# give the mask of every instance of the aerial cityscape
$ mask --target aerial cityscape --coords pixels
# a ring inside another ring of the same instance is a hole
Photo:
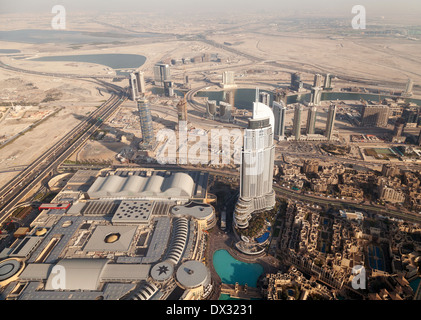
[[[0,236],[0,300],[242,300],[421,300],[421,23],[421,5],[406,1],[376,11],[372,1],[347,2],[319,12],[315,4],[279,4],[264,0],[260,9],[250,3],[237,11],[238,0],[228,1],[225,12],[220,1],[202,7],[188,2],[153,4],[144,8],[130,0],[123,3],[133,9],[110,6],[98,10],[79,1],[64,1],[58,6],[42,0],[36,8],[27,1],[27,11],[12,3],[0,7]],[[177,314],[176,305],[166,313]]]

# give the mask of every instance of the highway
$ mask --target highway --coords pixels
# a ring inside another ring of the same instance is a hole
[[[381,166],[384,164],[392,164],[397,167],[403,170],[411,169],[414,170],[421,170],[421,164],[419,163],[398,161],[394,162],[387,160],[380,160],[372,161],[352,158],[348,158],[332,155],[326,154],[322,155],[314,153],[299,152],[295,152],[283,151],[283,147],[277,146],[276,149],[278,154],[282,155],[284,162],[286,157],[291,157],[305,159],[307,160],[312,159],[321,162],[325,161],[328,162],[335,162],[339,163],[346,164],[358,165],[367,167],[368,165],[373,166]]]
[[[331,72],[323,66],[319,66],[314,64],[299,63],[303,66],[307,65],[307,68],[294,66],[294,67],[287,63],[282,63],[274,61],[268,61],[265,59],[243,52],[239,50],[206,38],[207,33],[203,33],[195,36],[190,40],[200,41],[212,46],[219,48],[232,53],[243,57],[251,61],[256,64],[262,63],[278,68],[282,68],[288,70],[292,72],[299,72],[308,73],[312,74],[317,72],[330,73],[332,77],[336,77],[341,80],[356,83],[375,86],[382,86],[398,88],[404,88],[405,84],[400,82],[392,81],[386,79],[382,80],[374,80],[367,78],[363,79],[362,77],[354,77],[343,73]],[[291,61],[291,63],[297,64],[297,62]]]
[[[97,109],[93,112],[83,121],[68,133],[46,152],[37,159],[8,183],[0,190],[0,224],[4,222],[12,213],[12,209],[26,197],[38,184],[52,173],[65,160],[76,150],[84,144],[101,125],[103,121],[110,117],[123,102],[127,100],[127,93],[121,90],[119,94],[114,94]]]
[[[41,181],[57,168],[65,159],[88,139],[102,123],[99,118],[104,119],[110,115],[114,109],[121,104],[120,95],[114,95],[84,121],[77,126],[56,144],[13,179],[5,186],[0,191],[0,224],[6,219],[9,212],[20,201]],[[283,65],[276,62],[268,61],[239,51],[222,44],[207,39],[202,35],[194,39],[242,56],[256,63],[264,63],[279,67],[288,67],[287,65]],[[103,78],[119,78],[112,76],[101,76],[66,74],[47,73],[22,69],[10,66],[0,61],[0,67],[12,71],[39,75],[43,76],[98,79]],[[289,190],[277,188],[277,192],[298,199],[304,199],[319,203],[337,203],[332,199],[325,199],[299,194]],[[366,206],[358,205],[364,210],[372,210],[395,216],[406,220],[421,221],[421,216],[408,216],[396,211],[386,210],[371,206]],[[207,85],[190,90],[186,95],[186,99],[191,108],[202,113],[205,111],[202,106],[198,105],[194,100],[194,94],[214,83],[210,83]],[[366,82],[359,79],[352,79],[343,75],[341,78],[351,81]],[[358,206],[354,203],[348,203],[340,200],[340,204]],[[347,161],[356,164],[362,161],[353,159]],[[207,121],[196,116],[192,116],[201,121]],[[111,85],[117,92],[119,88],[117,86]],[[309,70],[297,70],[307,72]],[[398,85],[396,82],[392,85]],[[390,82],[384,82],[390,84]]]
[[[303,194],[297,191],[294,191],[286,187],[282,187],[274,183],[273,188],[277,195],[282,198],[295,200],[303,202],[342,208],[351,207],[354,209],[359,209],[369,213],[373,213],[396,218],[413,223],[421,223],[421,215],[416,213],[398,211],[378,206],[358,203],[356,201],[322,197],[318,196]],[[166,164],[165,165],[152,163],[150,164],[142,164],[136,165],[117,165],[111,166],[115,169],[121,168],[122,169],[127,168],[138,169],[143,168],[147,169],[185,171],[191,171],[200,170],[213,175],[235,178],[239,179],[239,171],[206,167],[182,166]],[[93,169],[100,169],[100,167],[93,168],[88,165],[66,165],[61,169],[70,170]]]
[[[281,195],[289,199],[296,199],[299,201],[310,203],[314,203],[324,205],[340,207],[351,207],[354,209],[359,209],[368,212],[374,212],[381,215],[394,217],[395,218],[400,219],[414,223],[421,223],[421,214],[399,211],[390,209],[386,209],[378,206],[362,204],[354,201],[348,201],[340,199],[330,198],[329,199],[321,197],[310,195],[303,194],[286,188],[282,188],[274,185],[273,187],[277,195]]]
[[[185,96],[186,100],[191,107],[196,110],[202,113],[206,112],[204,111],[202,107],[200,107],[194,99],[194,97],[198,92],[203,90],[213,84],[208,84],[210,85],[207,85],[195,88],[188,91]]]

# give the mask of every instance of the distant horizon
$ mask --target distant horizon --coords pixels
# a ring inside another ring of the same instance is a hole
[[[0,2],[0,14],[33,13],[42,13],[51,14],[51,8],[55,5],[63,5],[68,13],[90,13],[94,12],[98,14],[105,13],[160,13],[164,15],[175,15],[196,13],[213,15],[218,14],[223,16],[230,15],[253,14],[251,13],[285,16],[306,16],[310,15],[343,17],[348,15],[352,15],[351,10],[354,5],[364,5],[368,16],[379,17],[383,16],[388,19],[399,19],[399,15],[421,16],[421,2],[416,2],[412,0],[386,0],[382,1],[368,0],[357,1],[353,0],[320,0],[316,2],[312,0],[298,0],[294,1],[276,0],[262,0],[258,1],[244,0],[215,0],[211,2],[200,0],[181,0],[176,2],[171,0],[152,1],[132,0],[109,1],[91,0],[86,1],[76,0],[63,0],[59,2],[55,0],[20,0],[12,2]]]

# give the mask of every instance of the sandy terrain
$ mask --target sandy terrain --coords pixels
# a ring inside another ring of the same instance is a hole
[[[312,83],[314,73],[330,73],[342,76],[360,77],[365,80],[398,82],[400,91],[404,89],[407,79],[412,78],[417,86],[421,83],[421,42],[393,35],[386,37],[369,36],[359,33],[353,33],[342,26],[337,30],[328,25],[319,30],[317,25],[308,27],[300,22],[279,24],[275,17],[261,15],[237,17],[232,16],[218,19],[213,16],[194,16],[184,19],[174,16],[164,18],[146,14],[123,14],[109,13],[93,17],[87,14],[70,14],[67,20],[69,31],[81,31],[125,34],[117,42],[103,41],[98,36],[98,42],[37,44],[10,42],[1,42],[2,49],[17,49],[22,51],[17,56],[29,58],[53,55],[117,53],[145,55],[148,60],[140,69],[144,71],[146,80],[153,78],[153,64],[163,60],[187,58],[208,54],[218,54],[221,62],[190,63],[170,67],[176,85],[182,84],[183,74],[188,74],[192,88],[207,85],[212,88],[218,88],[203,80],[209,80],[218,83],[224,70],[234,70],[239,87],[252,88],[257,85],[262,89],[274,89],[280,86],[288,86],[291,72],[298,68],[309,70],[301,76],[306,83]],[[0,186],[14,174],[1,172],[15,166],[28,164],[72,128],[90,111],[108,98],[108,94],[96,82],[22,74],[0,69],[0,101],[22,101],[39,103],[51,94],[56,100],[40,104],[51,109],[65,107],[60,112],[14,142],[1,149],[0,163]],[[0,60],[16,67],[38,71],[75,74],[110,75],[116,72],[106,66],[88,63],[70,62],[45,62],[15,59],[1,53]],[[0,20],[0,30],[10,30],[30,28],[49,30],[52,14],[46,13],[41,16],[28,15],[23,18],[19,15],[12,15]],[[156,129],[174,125],[176,99],[161,99],[153,103],[151,107]],[[125,145],[120,142],[108,146],[95,140],[79,153],[82,158],[88,159],[100,156],[110,160]],[[229,43],[231,48],[268,61],[274,61],[289,66],[284,68],[253,62],[247,58],[197,40],[199,34],[220,44]],[[200,117],[193,118],[196,127],[213,128],[212,122],[206,121],[197,122]],[[10,122],[2,131],[16,132],[22,127]],[[156,37],[138,37],[141,32],[156,32],[162,34]],[[337,87],[357,85],[344,81],[334,83]],[[138,131],[127,128],[126,132],[133,133],[139,138]],[[124,106],[135,109],[134,103],[127,102]],[[324,118],[320,117],[319,128],[323,129]],[[129,81],[121,81],[118,85],[127,86]],[[306,118],[303,114],[303,126]]]
[[[81,121],[85,117],[110,96],[103,88],[100,94],[99,84],[89,81],[76,80],[61,78],[53,78],[17,73],[0,69],[0,96],[2,102],[12,101],[16,107],[21,103],[34,103],[36,105],[20,107],[26,112],[21,112],[14,118],[12,112],[1,122],[0,136],[10,137],[24,129],[40,118],[28,116],[40,111],[52,111],[61,109],[58,113],[47,119],[31,130],[0,149],[0,187],[19,172],[10,170],[28,165],[38,157]],[[49,95],[57,100],[42,102]]]
[[[50,118],[29,132],[19,138],[10,144],[1,149],[0,166],[0,185],[2,185],[18,173],[16,172],[5,172],[9,169],[17,166],[28,165],[55,143],[70,130],[78,124],[83,117],[87,115],[87,112],[93,111],[95,107],[83,106],[85,107],[73,106],[69,106],[61,110],[57,115]]]
[[[386,78],[392,81],[399,81],[404,84],[410,76],[416,82],[421,82],[421,74],[416,67],[421,57],[420,43],[408,40],[388,41],[372,39],[332,40],[325,37],[302,36],[295,38],[290,35],[262,35],[244,34],[240,36],[232,35],[215,36],[211,38],[217,42],[232,41],[241,41],[242,43],[235,46],[236,49],[249,53],[261,58],[289,64],[293,67],[306,67],[314,73],[318,72],[356,76],[366,79],[382,80]]]

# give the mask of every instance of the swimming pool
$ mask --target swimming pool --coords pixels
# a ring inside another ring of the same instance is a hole
[[[234,298],[232,297],[228,294],[221,294],[218,300],[242,300],[238,298]]]
[[[419,284],[420,286],[421,278],[418,278],[410,282],[410,285],[414,292],[415,293],[417,291]]]
[[[239,261],[234,258],[230,255],[228,251],[220,249],[222,250],[216,250],[213,256],[213,264],[216,271],[221,279],[223,283],[230,284],[235,284],[237,281],[241,286],[246,284],[250,287],[257,287],[257,281],[259,277],[264,271],[263,267],[257,263],[247,263]]]
[[[234,298],[232,297],[228,294],[221,294],[218,300],[230,300],[237,301],[235,300],[239,301],[244,299],[237,298]],[[257,298],[252,298],[249,300],[261,300],[263,299]]]
[[[385,262],[384,255],[381,248],[377,246],[371,245],[368,248],[368,256],[370,267],[373,269],[382,270],[380,271],[385,271],[385,267],[384,260]]]

